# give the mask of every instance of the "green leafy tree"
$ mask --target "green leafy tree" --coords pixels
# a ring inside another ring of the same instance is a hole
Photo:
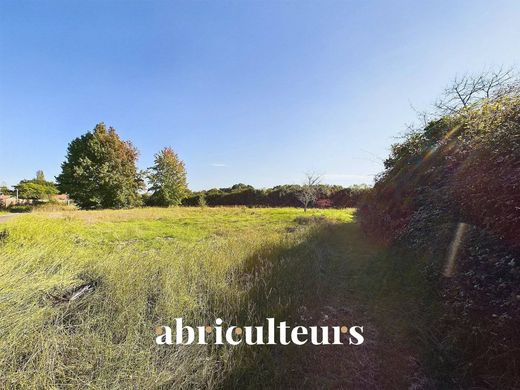
[[[2,184],[0,186],[0,195],[10,195],[11,193],[11,192],[7,186],[8,185]]]
[[[54,184],[46,182],[26,181],[21,181],[18,185],[14,186],[19,190],[19,197],[23,199],[30,199],[39,200],[48,199],[52,195],[58,194],[58,190]]]
[[[138,205],[140,201],[138,191],[143,188],[143,181],[141,175],[136,166],[138,151],[130,142],[121,140],[113,127],[107,129],[104,123],[99,123],[93,130],[73,140],[68,147],[66,159],[62,164],[62,173],[57,177],[58,187],[62,192],[66,193],[82,208],[88,209],[99,208],[124,208]]]
[[[23,180],[18,183],[15,187],[18,191],[19,198],[26,199],[40,200],[49,199],[53,195],[58,194],[58,190],[56,186],[53,182],[46,181],[43,171],[40,170],[36,172],[36,178],[29,180]]]
[[[154,166],[149,169],[148,177],[150,184],[149,190],[153,192],[151,196],[151,203],[156,205],[167,206],[179,205],[183,199],[188,194],[186,172],[184,164],[170,147],[166,147],[155,155]]]

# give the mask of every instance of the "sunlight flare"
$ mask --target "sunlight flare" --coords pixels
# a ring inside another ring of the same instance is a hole
[[[449,253],[445,269],[443,273],[444,277],[452,277],[454,273],[455,263],[456,258],[459,251],[460,246],[464,238],[466,233],[469,226],[465,223],[459,222],[453,239],[450,245]]]

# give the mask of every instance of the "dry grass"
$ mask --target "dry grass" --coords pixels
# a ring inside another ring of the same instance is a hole
[[[320,290],[316,275],[319,222],[299,226],[293,221],[303,213],[298,209],[193,208],[143,209],[123,211],[73,211],[37,212],[19,217],[3,224],[9,235],[0,244],[1,264],[0,285],[0,384],[8,388],[91,388],[95,389],[162,388],[214,388],[242,383],[247,374],[251,384],[257,379],[267,382],[273,378],[272,369],[258,369],[257,363],[270,353],[263,350],[253,351],[240,347],[173,346],[160,348],[154,344],[153,330],[157,324],[172,324],[175,317],[183,317],[188,324],[200,325],[213,322],[217,316],[239,324],[257,323],[267,316],[290,316],[302,301]],[[317,217],[323,215],[329,220],[344,223],[352,222],[353,210],[314,210],[306,214]],[[55,298],[70,295],[74,288],[88,283],[95,287],[79,299],[64,304]]]

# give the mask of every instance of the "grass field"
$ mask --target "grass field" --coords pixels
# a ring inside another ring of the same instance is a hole
[[[173,208],[120,211],[77,211],[34,213],[19,216],[0,225],[0,292],[0,384],[7,388],[90,388],[97,389],[200,388],[298,386],[400,385],[407,378],[403,371],[413,371],[408,358],[415,353],[402,344],[413,330],[404,319],[413,315],[415,327],[423,320],[418,309],[421,292],[405,296],[406,288],[388,281],[387,273],[400,271],[379,267],[382,251],[366,241],[354,221],[354,210],[311,210],[304,214],[301,209]],[[357,322],[367,327],[367,342],[357,352],[347,347],[316,350],[308,347],[157,346],[154,342],[154,329],[157,325],[172,324],[177,316],[194,325],[212,324],[217,316],[237,325],[263,324],[266,317],[297,322],[320,323]],[[68,301],[75,288],[86,284],[93,290],[76,300]],[[387,361],[382,356],[392,352],[396,357]],[[408,314],[402,314],[403,304]]]

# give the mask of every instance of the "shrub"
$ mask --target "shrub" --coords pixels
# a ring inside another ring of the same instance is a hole
[[[12,213],[27,213],[32,211],[33,210],[33,206],[27,205],[14,205],[12,206],[11,206],[7,209]]]

